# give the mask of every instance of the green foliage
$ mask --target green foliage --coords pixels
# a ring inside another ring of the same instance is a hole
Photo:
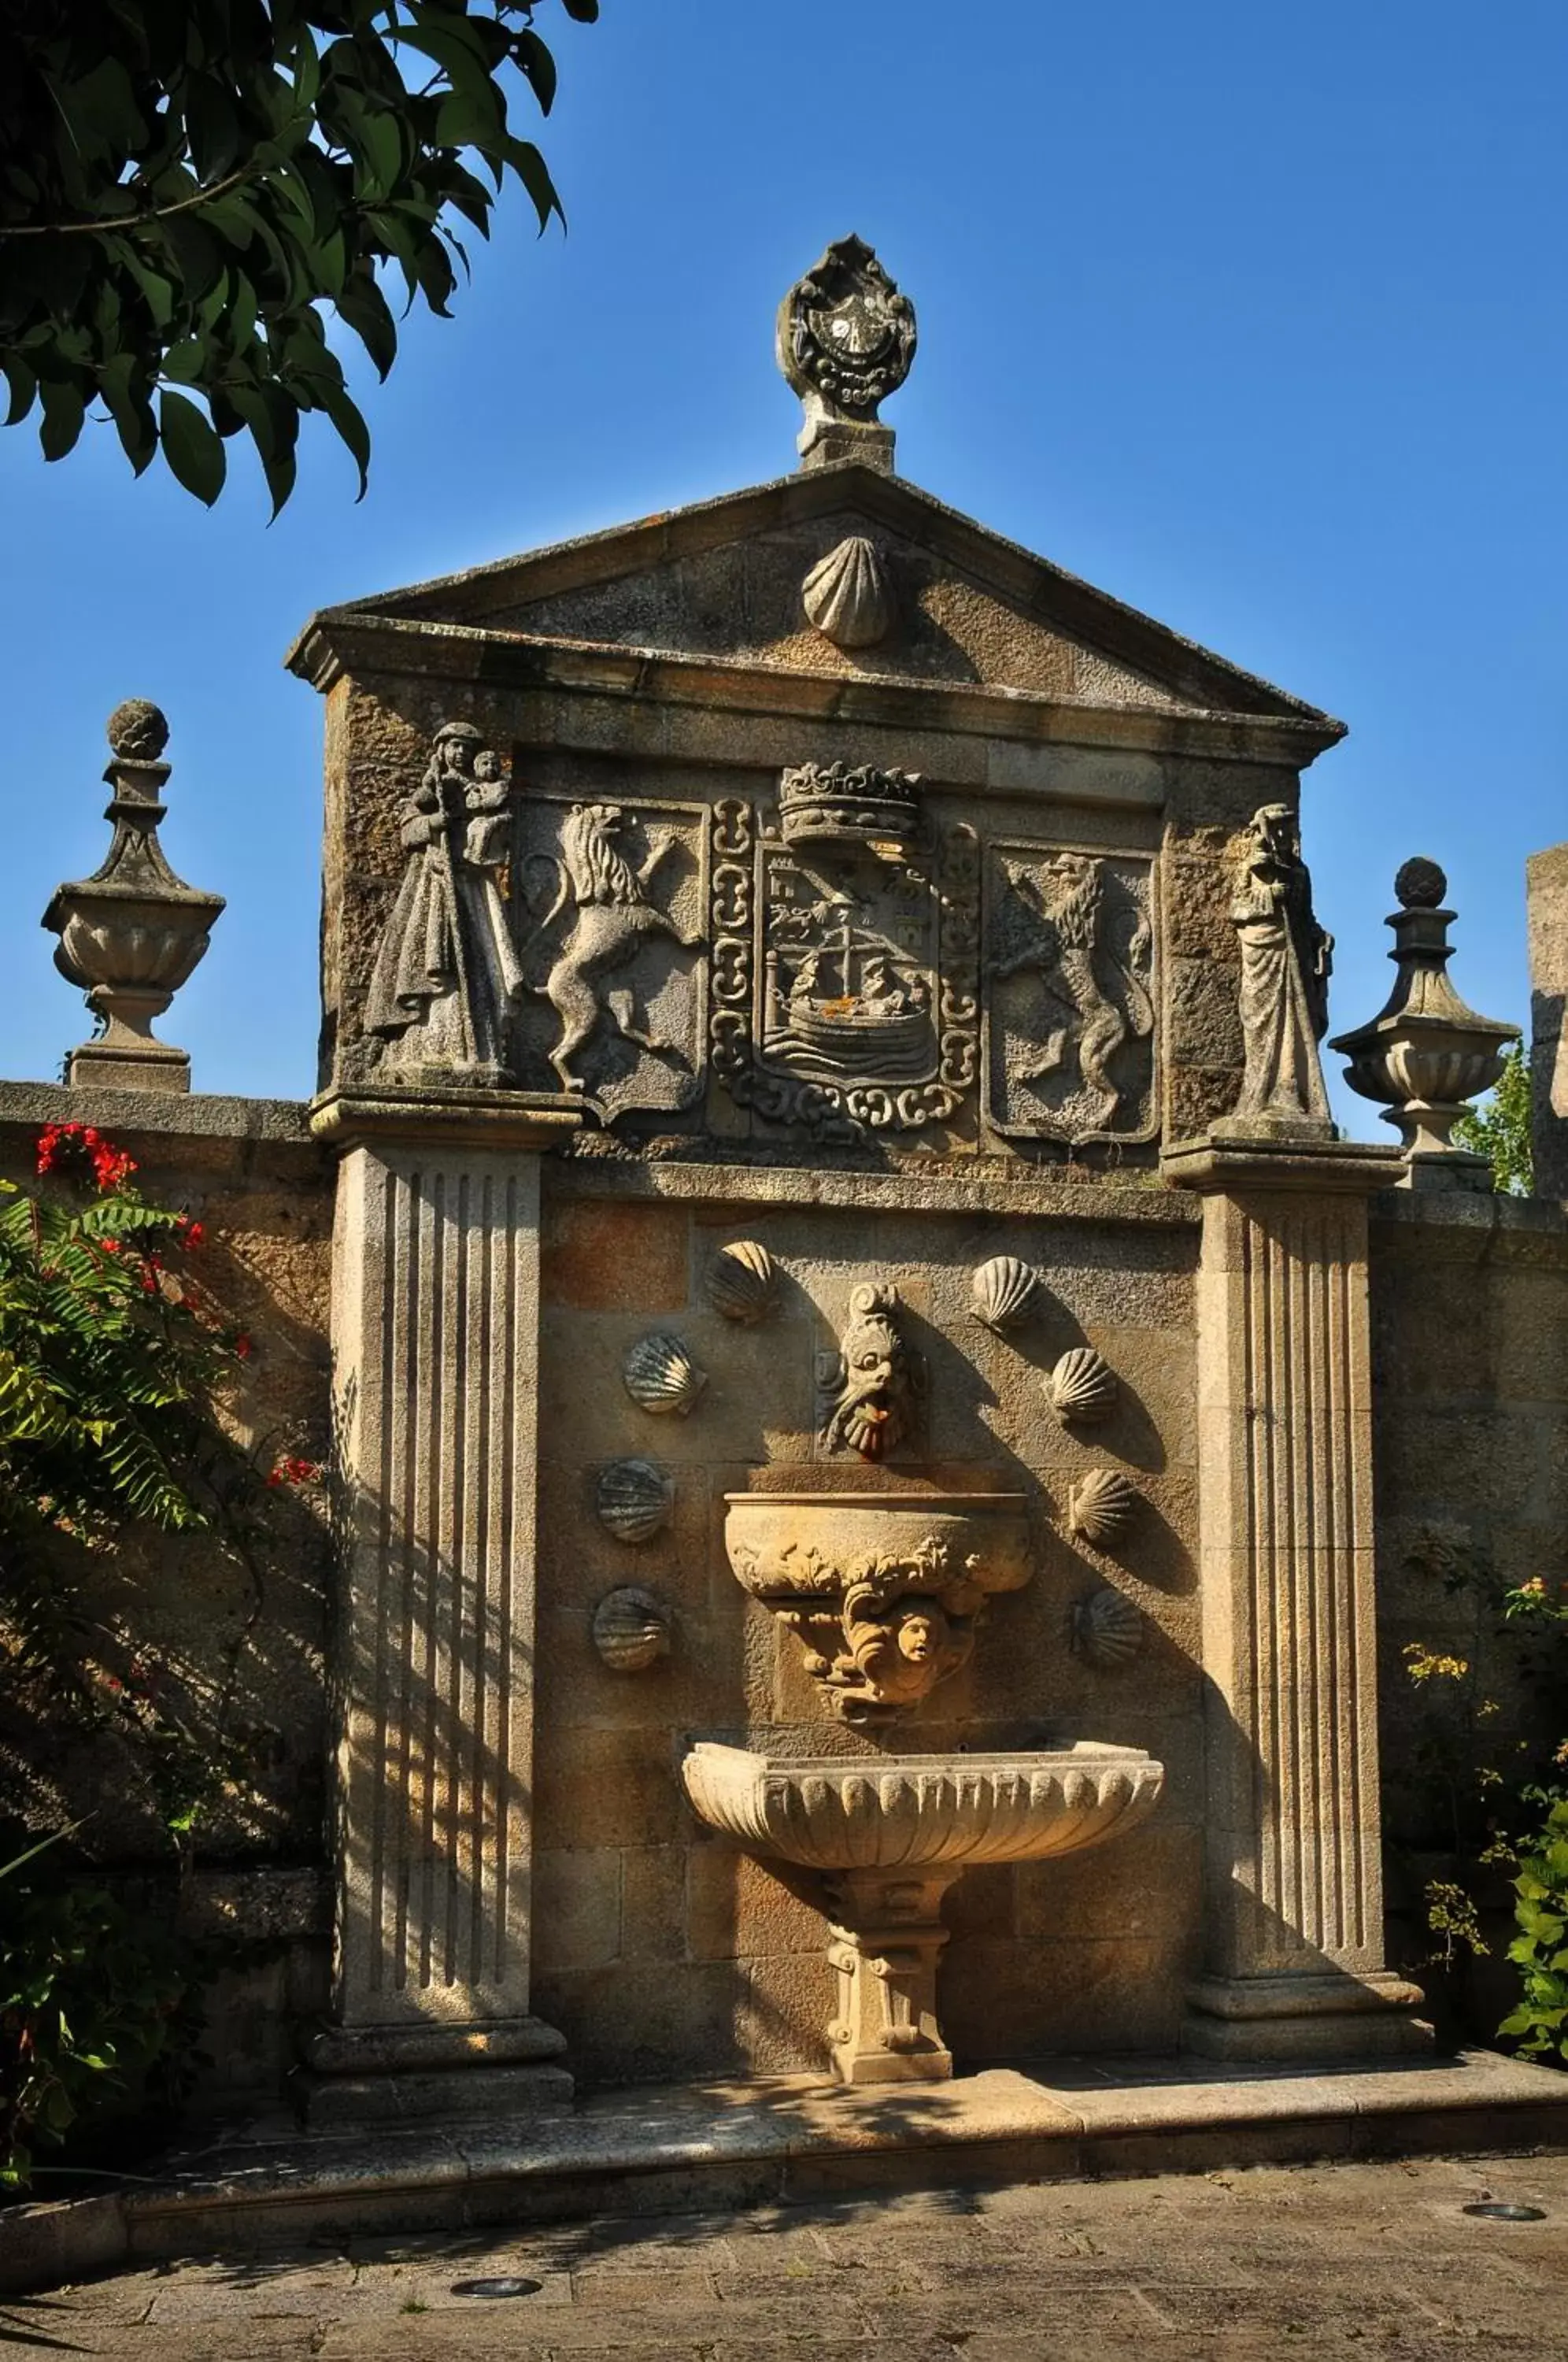
[[[1496,1881],[1511,1870],[1518,1934],[1506,1957],[1522,1971],[1522,1999],[1497,2030],[1533,2056],[1568,2055],[1568,1584],[1551,1588],[1543,1577],[1512,1587],[1502,1584],[1478,1554],[1430,1535],[1413,1560],[1439,1577],[1452,1602],[1468,1602],[1471,1628],[1460,1650],[1408,1644],[1404,1668],[1422,1704],[1414,1730],[1410,1767],[1425,1805],[1427,1838],[1445,1849],[1453,1875],[1428,1879],[1423,1901],[1432,1948],[1418,1967],[1454,1980],[1464,1960],[1487,1955],[1481,1910],[1503,1900]],[[1494,1686],[1515,1687],[1525,1707],[1518,1727],[1509,1727]]]
[[[127,1546],[138,1533],[204,1532],[215,1551],[248,1563],[265,1495],[255,1467],[225,1436],[219,1405],[250,1341],[228,1325],[194,1273],[202,1226],[138,1195],[131,1160],[91,1128],[53,1125],[39,1140],[39,1191],[0,1181],[0,1750],[16,1783],[0,1812],[0,2179],[25,2180],[34,2147],[172,2094],[189,2061],[209,1959],[178,1934],[168,1885],[187,1859],[201,1811],[243,1767],[223,1694],[204,1712],[119,1616],[94,1607],[94,1576],[125,1589]],[[83,1823],[62,1828],[50,1752],[71,1731],[89,1738],[164,1830],[170,1871],[157,1907],[136,1907],[83,1865]],[[28,1841],[51,1818],[56,1826],[42,1844]]]
[[[1516,1917],[1520,1932],[1509,1948],[1508,1957],[1522,1970],[1523,1996],[1518,2006],[1505,2019],[1498,2032],[1517,2039],[1526,2056],[1568,2060],[1568,1797],[1552,1803],[1534,1848],[1521,1858],[1516,1887]]]
[[[60,2147],[84,2119],[102,2135],[107,2123],[177,2102],[192,2070],[200,2023],[199,1961],[149,1894],[117,1895],[97,1882],[59,1880],[36,1858],[28,1871],[21,1858],[0,1870],[6,1882],[0,1896],[0,2187],[26,2187],[39,2146]]]
[[[1531,1077],[1529,1059],[1522,1043],[1514,1043],[1506,1053],[1503,1069],[1496,1086],[1476,1110],[1467,1113],[1455,1124],[1452,1136],[1456,1144],[1486,1156],[1492,1164],[1496,1188],[1502,1194],[1529,1197],[1533,1191],[1531,1126]]]
[[[541,152],[511,126],[507,86],[549,111],[557,70],[526,0],[8,0],[0,12],[0,363],[10,388],[9,425],[39,411],[40,447],[51,460],[73,449],[92,404],[101,402],[138,475],[160,450],[182,486],[210,505],[224,486],[229,439],[250,436],[277,512],[293,490],[301,414],[322,412],[357,460],[363,492],[370,437],[326,334],[331,315],[357,337],[383,380],[396,353],[396,328],[381,283],[389,270],[442,317],[467,259],[457,227],[489,236],[492,207],[509,173],[525,187],[543,229],[562,209]],[[569,17],[594,22],[599,0],[561,0]]]

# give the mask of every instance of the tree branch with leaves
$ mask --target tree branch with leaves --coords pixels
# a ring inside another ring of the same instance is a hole
[[[509,173],[528,193],[542,232],[563,209],[540,149],[513,130],[508,106],[521,94],[547,115],[556,93],[556,64],[526,0],[0,0],[0,363],[9,385],[8,425],[39,412],[40,447],[51,461],[71,452],[99,403],[138,475],[160,451],[183,488],[211,505],[226,482],[227,443],[244,434],[255,444],[276,514],[293,489],[301,415],[321,412],[355,458],[364,492],[370,439],[327,333],[335,319],[357,337],[383,380],[396,357],[397,329],[383,282],[391,276],[443,318],[467,258],[460,230],[486,237]],[[599,0],[559,0],[569,18],[595,22]]]

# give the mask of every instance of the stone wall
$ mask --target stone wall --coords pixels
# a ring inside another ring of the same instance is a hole
[[[331,1584],[325,1489],[270,1494],[268,1528],[248,1574],[199,1535],[151,1536],[104,1562],[87,1607],[112,1624],[117,1617],[205,1715],[232,1683],[226,1725],[242,1746],[248,1775],[204,1815],[181,1908],[192,1929],[241,1937],[268,1955],[221,1983],[204,2042],[214,2061],[207,2097],[275,2090],[291,2058],[290,2014],[324,2005],[329,1928],[323,1827],[330,1755],[326,1690],[326,1616]],[[234,1443],[265,1472],[286,1455],[327,1460],[327,1322],[333,1171],[293,1103],[12,1084],[0,1085],[0,1175],[28,1184],[36,1176],[37,1135],[46,1123],[93,1123],[137,1159],[136,1183],[155,1201],[185,1209],[205,1228],[199,1268],[216,1302],[251,1341],[230,1423]],[[173,1860],[168,1835],[128,1802],[111,1743],[99,1734],[55,1753],[33,1807],[46,1822],[86,1817],[93,1858],[127,1871],[168,1871]]]
[[[624,1177],[569,1162],[547,1167],[537,1783],[537,2010],[567,2031],[575,2062],[591,2078],[819,2066],[831,1989],[819,1914],[698,1825],[680,1799],[678,1762],[694,1735],[801,1755],[877,1749],[832,1716],[801,1667],[799,1643],[734,1581],[722,1542],[725,1492],[866,1482],[863,1469],[813,1461],[813,1357],[841,1329],[851,1286],[870,1276],[896,1281],[929,1370],[930,1482],[1037,1488],[1049,1530],[1032,1586],[990,1606],[974,1658],[900,1734],[908,1749],[1032,1747],[1082,1737],[1147,1747],[1167,1765],[1166,1800],[1154,1825],[1125,1841],[1115,1864],[1040,1864],[970,1873],[959,1886],[943,1981],[954,2042],[968,2056],[1091,2040],[1125,2048],[1173,2044],[1199,1915],[1201,1742],[1197,1652],[1192,1307],[1196,1207],[1160,1189],[964,1187],[900,1176],[722,1175],[690,1166],[654,1166],[629,1198]],[[675,1649],[664,1664],[628,1677],[601,1664],[589,1637],[595,1601],[628,1581],[649,1588],[674,1610]],[[594,1512],[597,1471],[624,1453],[651,1457],[676,1478],[676,1514],[663,1534],[632,1548],[609,1536]],[[619,1374],[626,1349],[653,1330],[679,1336],[709,1377],[690,1418],[653,1418],[629,1401]],[[704,1276],[714,1249],[739,1237],[760,1240],[785,1275],[778,1310],[757,1328],[736,1328],[710,1306]],[[1041,1380],[1057,1354],[1081,1341],[1099,1347],[1121,1381],[1117,1412],[1088,1439],[1067,1433],[1049,1411]],[[1143,1504],[1113,1558],[1064,1539],[1067,1493],[1075,1477],[1099,1464],[1135,1470]],[[1072,1605],[1109,1582],[1135,1600],[1150,1620],[1143,1654],[1115,1672],[1096,1672],[1070,1649]],[[971,1271],[996,1253],[1028,1257],[1050,1291],[1037,1319],[1003,1339],[970,1313]]]
[[[817,1909],[698,1824],[681,1799],[677,1766],[693,1737],[758,1738],[779,1752],[872,1752],[870,1741],[826,1717],[792,1639],[733,1579],[721,1539],[724,1492],[841,1476],[813,1461],[813,1357],[842,1327],[849,1286],[870,1275],[897,1281],[929,1372],[929,1478],[1036,1487],[1047,1522],[1032,1586],[990,1604],[974,1660],[907,1728],[914,1749],[1055,1745],[1081,1736],[1149,1748],[1168,1770],[1157,1816],[1105,1858],[970,1871],[950,1895],[942,2010],[959,2058],[1173,2046],[1201,1933],[1204,1732],[1196,1554],[1194,1303],[1199,1207],[1181,1191],[1028,1175],[769,1168],[547,1156],[543,1233],[535,2009],[565,2031],[585,2082],[819,2068],[831,1989]],[[1386,1195],[1375,1202],[1372,1264],[1383,1739],[1392,1899],[1408,1912],[1424,1857],[1405,1643],[1471,1646],[1472,1610],[1443,1579],[1466,1554],[1512,1583],[1557,1571],[1568,1507],[1568,1221],[1545,1204]],[[132,1151],[149,1193],[185,1205],[207,1225],[206,1277],[254,1338],[238,1439],[259,1456],[326,1453],[331,1165],[293,1106],[194,1098],[177,1102],[13,1084],[0,1096],[0,1169],[24,1179],[44,1121],[93,1120]],[[265,1567],[265,1607],[241,1655],[242,1713],[258,1735],[252,1780],[206,1827],[185,1906],[193,1922],[279,1938],[275,1959],[224,1988],[210,2035],[215,2099],[274,2086],[288,2058],[289,2022],[325,1998],[326,1539],[308,1501],[285,1501],[286,1536]],[[199,1542],[164,1544],[129,1573],[140,1629],[210,1682],[249,1604],[219,1586]],[[635,1547],[613,1540],[594,1512],[596,1473],[623,1454],[654,1459],[676,1479],[676,1513],[665,1532]],[[619,1376],[625,1347],[655,1330],[680,1336],[709,1377],[691,1417],[654,1418],[630,1402]],[[670,1657],[634,1676],[602,1663],[590,1631],[596,1602],[625,1583],[646,1587],[672,1611]],[[1057,1352],[1080,1341],[1097,1345],[1121,1381],[1114,1420],[1080,1437],[1053,1419],[1039,1380]],[[784,1275],[777,1313],[755,1329],[720,1319],[705,1285],[714,1250],[743,1237],[764,1242]],[[1102,1463],[1132,1473],[1143,1503],[1112,1556],[1064,1538],[1062,1517],[1074,1476]],[[1145,1646],[1130,1665],[1097,1672],[1069,1643],[1073,1605],[1110,1584],[1147,1617]],[[1027,1257],[1048,1290],[1030,1326],[999,1338],[969,1312],[970,1273],[991,1253]],[[96,1811],[104,1850],[129,1868],[156,1856],[154,1833],[120,1820],[104,1765],[62,1761],[61,1794]],[[1502,1736],[1526,1707],[1499,1677]],[[1392,1948],[1408,1959],[1419,1936],[1411,1921]]]
[[[1512,1741],[1544,1701],[1518,1680],[1517,1651],[1498,1645],[1486,1615],[1478,1611],[1476,1584],[1562,1580],[1568,1520],[1568,1221],[1559,1205],[1477,1196],[1402,1197],[1390,1193],[1375,1202],[1371,1267],[1385,1835],[1397,1955],[1414,1961],[1430,1947],[1419,1900],[1426,1878],[1441,1875],[1442,1804],[1421,1750],[1421,1730],[1431,1704],[1405,1667],[1407,1646],[1446,1652],[1477,1666],[1477,1694],[1498,1704],[1481,1727],[1496,1762],[1507,1773]],[[1471,1972],[1482,2020],[1501,2014],[1508,1977],[1496,1957]],[[1493,1893],[1495,1957],[1508,1942],[1511,1894],[1499,1870]]]

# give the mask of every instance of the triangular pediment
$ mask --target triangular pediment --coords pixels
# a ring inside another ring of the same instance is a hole
[[[761,665],[777,671],[998,689],[1077,704],[1267,717],[1322,724],[1330,738],[1340,733],[1330,718],[893,477],[846,462],[333,610],[334,616],[392,619],[480,632]],[[843,647],[807,615],[802,589],[813,568],[851,538],[871,545],[889,617],[875,644]]]

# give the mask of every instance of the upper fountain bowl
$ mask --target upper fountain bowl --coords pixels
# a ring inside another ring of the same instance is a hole
[[[1032,1562],[1027,1496],[1017,1492],[800,1492],[738,1493],[726,1496],[725,1546],[733,1571],[746,1591],[764,1600],[833,1599],[868,1576],[904,1569],[909,1589],[934,1593],[961,1579],[976,1595],[1015,1590],[1029,1582]]]
[[[1055,1751],[787,1760],[713,1742],[698,1742],[682,1761],[685,1790],[700,1817],[752,1853],[830,1871],[1029,1860],[1086,1849],[1130,1829],[1151,1811],[1163,1788],[1164,1767],[1143,1750],[1086,1742]]]

